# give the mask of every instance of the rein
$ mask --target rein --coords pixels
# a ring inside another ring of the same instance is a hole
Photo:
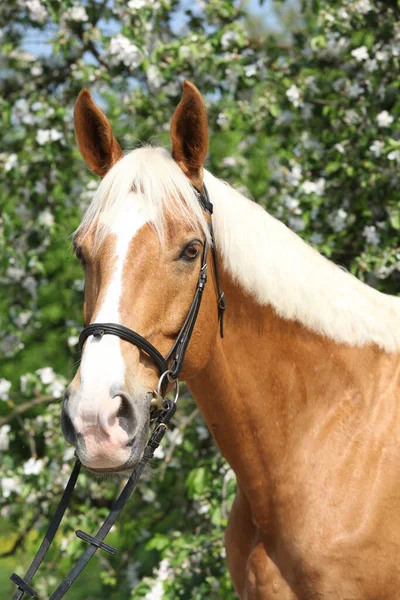
[[[202,299],[202,295],[207,279],[207,258],[209,247],[207,240],[205,240],[199,277],[193,300],[174,344],[165,358],[150,342],[136,332],[122,325],[110,323],[95,323],[84,327],[79,338],[79,349],[81,353],[84,343],[90,335],[101,339],[105,334],[114,335],[137,346],[147,354],[159,368],[160,376],[156,396],[162,400],[161,408],[151,420],[155,422],[154,428],[145,448],[142,458],[133,471],[124,488],[114,503],[108,516],[94,537],[80,530],[75,532],[78,537],[90,545],[48,600],[61,600],[98,549],[114,554],[118,553],[117,549],[103,541],[132,494],[146,465],[153,456],[168,428],[169,423],[175,412],[179,393],[179,385],[178,378],[181,372],[186,351],[196,322]],[[23,579],[14,573],[9,577],[18,588],[11,600],[21,600],[26,594],[32,598],[38,597],[37,592],[30,585],[33,577],[41,564],[53,540],[70,500],[81,469],[81,461],[77,459],[60,501],[43,540]],[[201,206],[210,216],[209,226],[216,287],[218,296],[218,315],[221,337],[223,337],[223,317],[226,306],[224,294],[220,288],[217,258],[211,217],[213,210],[205,185],[203,195],[197,188],[192,186]],[[176,391],[174,401],[164,398],[169,383],[175,383]]]

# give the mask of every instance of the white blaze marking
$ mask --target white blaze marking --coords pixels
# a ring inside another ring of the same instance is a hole
[[[120,339],[113,335],[106,335],[100,340],[92,336],[87,339],[83,353],[80,370],[81,380],[79,399],[75,406],[70,407],[71,416],[78,431],[98,423],[100,413],[109,396],[111,386],[124,386],[125,366],[121,350]],[[130,194],[127,199],[126,206],[121,210],[110,227],[110,234],[116,235],[115,256],[116,262],[114,272],[108,286],[103,303],[94,322],[101,323],[113,323],[120,324],[120,317],[119,308],[123,285],[123,270],[130,243],[137,232],[148,220],[148,216],[140,205],[140,201],[137,194]]]

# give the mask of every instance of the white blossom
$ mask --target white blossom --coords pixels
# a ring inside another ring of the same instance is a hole
[[[357,81],[355,82],[349,86],[348,90],[348,94],[350,98],[356,98],[364,92],[364,89]]]
[[[312,118],[314,110],[314,106],[310,103],[306,102],[302,104],[301,110],[301,114],[304,120],[308,120]]]
[[[375,58],[380,62],[387,62],[389,58],[389,53],[385,50],[378,50],[375,55]]]
[[[179,95],[179,94],[181,90],[181,84],[179,80],[175,80],[177,81],[172,81],[165,85],[163,87],[164,92],[169,96],[174,96]]]
[[[190,47],[186,45],[184,45],[179,48],[179,54],[180,58],[184,60],[190,58],[192,54],[192,51]]]
[[[229,157],[225,157],[222,161],[222,165],[225,167],[229,167],[228,168],[237,166],[237,160],[236,158],[232,156],[227,156]]]
[[[151,589],[144,597],[144,600],[162,600],[164,597],[164,589],[163,582],[168,579],[171,571],[169,567],[169,559],[163,558],[157,571],[157,572],[154,586]]]
[[[299,184],[302,177],[302,169],[300,165],[296,163],[295,163],[291,171],[288,172],[286,176],[288,183],[296,188]]]
[[[339,142],[334,145],[335,149],[342,154],[345,154],[345,148],[343,143],[341,142]]]
[[[7,172],[14,168],[18,162],[18,158],[16,153],[12,153],[7,156],[7,157],[4,163],[4,170]]]
[[[76,335],[71,335],[73,336],[69,336],[68,341],[68,345],[70,348],[74,347],[78,344],[79,340],[79,337]]]
[[[28,276],[23,282],[22,287],[28,291],[28,293],[30,293],[32,297],[36,297],[37,295],[37,288],[38,284],[35,278],[31,276]]]
[[[45,210],[41,212],[38,216],[38,223],[43,226],[49,228],[53,226],[55,221],[54,215],[53,215],[49,209],[45,209]]]
[[[366,14],[372,10],[372,6],[370,2],[370,0],[356,0],[358,1],[354,2],[353,7],[354,12],[362,14]]]
[[[197,435],[199,440],[202,441],[209,438],[210,436],[210,434],[208,428],[204,426],[200,425],[196,427],[196,429]]]
[[[351,51],[351,55],[355,58],[357,62],[360,62],[364,60],[368,60],[369,56],[367,47],[363,45]]]
[[[379,127],[386,127],[390,126],[393,122],[394,120],[393,116],[389,114],[387,110],[384,110],[377,115],[377,122]]]
[[[222,128],[226,127],[228,125],[229,121],[229,120],[226,114],[222,112],[218,114],[217,120],[217,124]]]
[[[380,242],[380,236],[378,232],[376,230],[375,226],[371,225],[372,226],[366,226],[364,229],[362,234],[365,238],[367,243],[371,244],[373,246],[377,246]]]
[[[349,109],[345,111],[344,121],[349,125],[353,124],[357,124],[359,123],[361,119],[359,114],[358,114],[356,110],[352,109]]]
[[[392,161],[394,161],[398,164],[400,164],[400,150],[398,149],[391,151],[387,156],[388,159]]]
[[[288,219],[288,224],[291,229],[296,232],[301,232],[305,230],[306,225],[304,219],[300,216],[296,216],[290,215]]]
[[[382,141],[376,140],[371,144],[371,146],[369,148],[370,152],[376,157],[380,157],[382,153],[383,147],[384,149],[384,144]]]
[[[160,71],[156,66],[152,65],[151,64],[146,73],[149,86],[155,90],[157,90],[162,87],[165,81]]]
[[[337,212],[332,214],[328,216],[328,221],[332,227],[332,229],[336,232],[341,232],[346,226],[348,214],[344,209],[340,208]]]
[[[11,388],[11,382],[4,378],[0,379],[0,400],[5,401],[7,401],[9,397],[9,392]]]
[[[39,375],[41,381],[43,385],[48,385],[52,383],[56,380],[56,376],[54,371],[52,367],[45,367],[35,371],[37,375]]]
[[[317,232],[313,232],[310,237],[310,240],[312,244],[321,244],[323,241],[323,237],[321,233]]]
[[[43,468],[43,459],[36,459],[32,457],[29,460],[24,463],[23,470],[25,475],[39,475]]]
[[[49,392],[52,394],[54,398],[61,398],[63,395],[65,390],[65,386],[64,382],[60,380],[56,380],[50,384]]]
[[[24,311],[20,313],[19,314],[15,320],[17,327],[22,328],[26,326],[32,316],[32,312],[30,311]]]
[[[67,20],[71,20],[77,22],[84,22],[88,21],[88,16],[84,7],[82,6],[72,6],[66,11],[64,15]]]
[[[22,123],[27,125],[31,125],[36,122],[36,118],[30,112],[28,102],[23,98],[19,98],[14,104],[12,111],[12,117],[14,121],[18,124]]]
[[[376,71],[378,67],[377,62],[378,61],[374,58],[372,59],[370,59],[365,62],[365,67],[367,71],[372,73],[372,72]]]
[[[39,145],[43,145],[49,142],[57,141],[61,139],[64,135],[62,133],[54,129],[45,130],[43,129],[38,129],[36,136],[36,140]]]
[[[17,480],[13,478],[9,477],[3,477],[0,481],[0,485],[2,490],[2,494],[4,498],[8,498],[11,494],[13,492],[19,493],[21,489],[21,487]]]
[[[302,104],[301,97],[301,92],[298,87],[294,84],[286,91],[286,95],[290,102],[296,107],[300,106]]]
[[[138,47],[134,44],[126,37],[123,34],[119,33],[110,40],[109,53],[116,63],[122,62],[125,66],[135,70],[142,62],[142,54]]]
[[[256,75],[257,71],[257,66],[254,64],[250,65],[246,65],[244,71],[246,77],[249,78],[250,78]]]
[[[68,462],[72,460],[74,458],[75,454],[75,448],[71,446],[67,446],[63,453],[63,454],[62,458],[63,462]]]
[[[20,388],[23,393],[27,392],[28,384],[31,378],[30,374],[25,374],[20,376]]]
[[[227,31],[222,35],[221,40],[221,45],[224,50],[226,50],[233,46],[235,43],[239,41],[239,37],[236,31]]]
[[[306,194],[310,194],[314,193],[320,196],[322,196],[324,192],[325,184],[325,179],[323,178],[319,178],[316,182],[310,181],[308,180],[304,181],[300,187],[300,190]]]
[[[17,267],[8,267],[6,271],[6,275],[11,279],[15,281],[20,281],[26,272],[21,268]]]
[[[29,15],[31,20],[39,23],[43,23],[46,21],[48,14],[46,9],[43,5],[40,0],[25,0],[24,7],[29,11]]]
[[[128,0],[130,1],[126,4],[130,10],[137,11],[141,10],[141,9],[146,7],[150,7],[153,9],[158,9],[161,5],[159,0]]]
[[[289,210],[294,212],[297,214],[301,214],[301,209],[298,208],[300,204],[299,200],[290,195],[286,195],[282,197],[282,202],[285,207]]]
[[[0,452],[8,451],[9,447],[9,439],[8,435],[11,429],[10,425],[6,424],[0,427]]]
[[[128,8],[132,10],[139,10],[146,7],[146,6],[149,2],[149,0],[129,0],[129,1],[127,4]]]
[[[40,65],[36,65],[32,67],[31,72],[32,76],[35,77],[39,76],[43,74],[43,70],[41,66]]]

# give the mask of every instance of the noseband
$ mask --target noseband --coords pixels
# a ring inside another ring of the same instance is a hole
[[[123,340],[135,345],[145,352],[157,365],[161,377],[168,371],[168,378],[163,378],[162,387],[164,391],[168,383],[167,379],[172,382],[177,380],[182,370],[185,355],[197,318],[201,303],[203,291],[207,280],[207,258],[209,246],[206,238],[204,245],[198,281],[193,300],[176,340],[168,354],[165,358],[149,341],[136,332],[122,325],[111,323],[94,323],[85,327],[82,331],[79,338],[79,350],[82,351],[84,343],[88,337],[93,336],[100,339],[106,334],[118,336]],[[211,249],[214,265],[215,281],[218,299],[218,316],[220,327],[220,334],[223,338],[223,317],[226,306],[224,294],[220,287],[217,257],[211,216],[213,212],[213,207],[204,184],[204,193],[200,192],[196,187],[192,185],[194,191],[200,204],[209,217],[209,227],[211,243]]]
[[[121,493],[114,503],[108,516],[95,536],[91,535],[80,530],[76,530],[77,537],[88,543],[88,547],[66,577],[51,596],[49,600],[61,600],[92,557],[98,549],[114,554],[118,553],[117,549],[103,542],[135,488],[146,465],[153,456],[168,428],[168,424],[175,412],[179,389],[178,384],[178,377],[181,372],[185,355],[196,321],[200,307],[203,292],[207,279],[207,257],[210,244],[205,239],[201,266],[197,285],[192,303],[174,344],[165,358],[149,341],[134,331],[122,325],[110,323],[95,323],[83,328],[79,340],[79,350],[82,351],[84,343],[90,335],[101,339],[103,335],[114,335],[137,346],[149,356],[158,367],[160,374],[158,389],[162,404],[155,421],[155,426],[144,450],[143,456],[135,468]],[[69,502],[82,465],[77,459],[63,494],[43,540],[24,578],[13,573],[10,578],[17,587],[12,600],[21,600],[26,593],[32,598],[39,596],[30,584],[32,579],[43,560],[56,533]],[[220,334],[223,338],[223,317],[226,306],[224,295],[220,288],[217,259],[211,218],[213,207],[205,187],[203,195],[197,188],[192,186],[202,207],[210,216],[209,225],[216,286],[218,298],[218,315],[220,326]],[[163,398],[169,382],[175,382],[177,393],[174,401]]]

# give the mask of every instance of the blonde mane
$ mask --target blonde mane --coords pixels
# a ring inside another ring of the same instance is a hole
[[[296,320],[315,332],[339,342],[359,346],[373,343],[388,351],[395,352],[400,350],[400,299],[383,294],[361,282],[322,256],[283,224],[271,216],[263,209],[206,171],[205,181],[214,209],[213,221],[217,249],[222,259],[222,265],[234,280],[261,305],[272,305],[282,318]],[[178,217],[209,236],[208,226],[201,208],[189,181],[167,151],[161,148],[144,147],[130,152],[109,171],[102,181],[76,233],[87,232],[94,221],[102,224],[97,229],[98,244],[107,234],[108,228],[126,201],[140,202],[140,210],[146,211],[147,219],[155,228],[159,235],[163,235],[165,214]]]

